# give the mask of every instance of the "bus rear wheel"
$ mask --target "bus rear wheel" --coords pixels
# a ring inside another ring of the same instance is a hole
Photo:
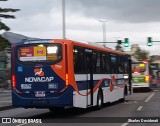
[[[127,87],[125,87],[123,94],[123,98],[122,98],[118,101],[123,102],[125,101],[125,95],[127,95]]]
[[[97,104],[96,109],[99,110],[102,108],[103,104],[103,99],[102,92],[100,91],[98,91],[97,100]]]

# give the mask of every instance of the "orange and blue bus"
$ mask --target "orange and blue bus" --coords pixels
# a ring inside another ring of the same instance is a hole
[[[107,103],[125,99],[125,95],[131,93],[131,60],[130,55],[121,52],[106,48],[93,45],[87,43],[83,43],[70,40],[62,39],[43,39],[38,40],[26,40],[12,45],[12,102],[14,107],[33,108],[48,108],[52,111],[55,110],[59,110],[70,107],[87,108],[93,106],[97,106],[98,110],[102,107],[103,103]]]

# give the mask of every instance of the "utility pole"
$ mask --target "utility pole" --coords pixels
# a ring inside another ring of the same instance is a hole
[[[62,33],[63,39],[66,39],[66,32],[65,19],[65,0],[62,0]]]
[[[103,34],[103,42],[106,42],[106,27],[105,23],[109,21],[103,20],[99,20],[99,22],[102,22],[102,26]],[[105,48],[105,43],[104,46]]]

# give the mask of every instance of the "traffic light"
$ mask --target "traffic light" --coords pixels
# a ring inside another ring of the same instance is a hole
[[[119,45],[120,44],[123,42],[120,40],[117,41]]]
[[[124,41],[124,46],[127,47],[129,46],[129,42],[128,38],[125,38]]]
[[[147,45],[150,46],[154,45],[153,44],[152,39],[152,37],[148,37],[148,41]]]

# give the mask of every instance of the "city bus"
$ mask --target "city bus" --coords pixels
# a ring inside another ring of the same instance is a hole
[[[130,55],[126,54],[122,52],[116,51],[102,47],[97,46],[86,43],[77,42],[72,40],[62,39],[42,39],[38,40],[28,40],[17,43],[12,45],[12,103],[14,107],[33,108],[47,108],[51,111],[62,110],[69,107],[86,108],[94,106],[94,108],[100,109],[104,103],[108,103],[120,100],[123,101],[126,95],[131,93],[131,60]]]
[[[160,82],[160,63],[150,63],[149,66],[150,75],[151,75],[150,83],[153,87],[157,87]]]
[[[142,88],[146,89],[150,89],[150,78],[149,67],[149,63],[146,61],[138,61],[136,62],[132,62],[132,85],[133,89],[139,88],[143,89]]]

